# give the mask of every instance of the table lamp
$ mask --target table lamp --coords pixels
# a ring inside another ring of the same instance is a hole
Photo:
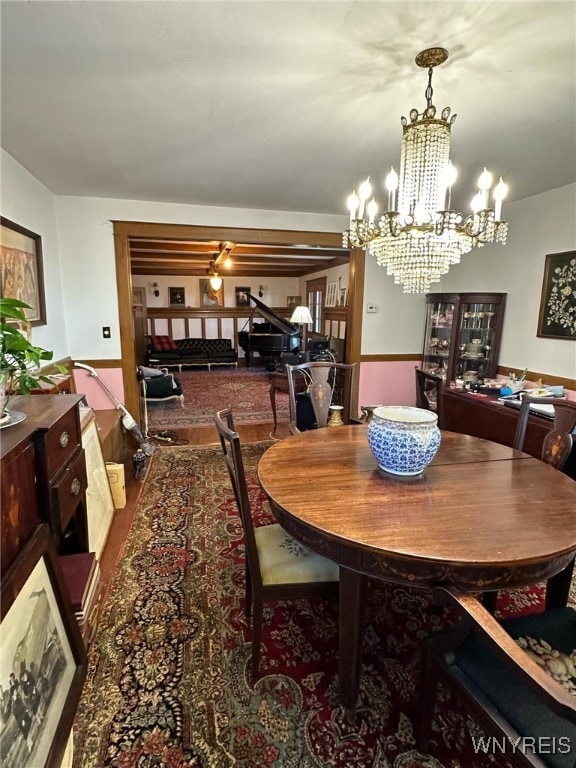
[[[306,332],[305,325],[313,323],[313,319],[307,306],[297,306],[294,310],[290,319],[291,322],[296,323],[300,325],[301,350],[305,348],[306,338]]]

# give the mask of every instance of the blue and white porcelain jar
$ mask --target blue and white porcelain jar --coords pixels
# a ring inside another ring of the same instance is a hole
[[[368,427],[368,443],[380,468],[387,472],[397,475],[416,475],[421,473],[432,460],[437,452],[441,441],[441,435],[437,425],[437,414],[431,411],[407,406],[382,406],[375,409]]]

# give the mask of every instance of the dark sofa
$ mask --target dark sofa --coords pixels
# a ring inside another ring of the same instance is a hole
[[[220,338],[213,339],[193,338],[187,338],[174,340],[168,336],[151,335],[148,341],[148,365],[176,366],[181,370],[183,366],[207,366],[210,371],[212,365],[225,365],[237,367],[238,357],[230,339]]]

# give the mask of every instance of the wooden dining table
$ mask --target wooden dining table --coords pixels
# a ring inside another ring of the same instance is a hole
[[[312,550],[340,564],[339,677],[341,703],[350,711],[356,706],[359,684],[364,606],[367,577],[375,577],[399,584],[430,589],[439,585],[450,585],[464,592],[482,592],[534,584],[564,570],[576,550],[576,482],[538,459],[495,442],[444,430],[440,448],[432,463],[417,477],[396,476],[380,470],[368,445],[366,425],[348,425],[304,432],[282,440],[266,451],[259,462],[258,477],[276,519],[289,533]]]

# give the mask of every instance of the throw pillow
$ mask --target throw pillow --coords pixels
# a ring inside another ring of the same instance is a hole
[[[176,351],[177,349],[176,344],[172,338],[166,335],[150,335],[150,342],[153,350],[160,351]]]

